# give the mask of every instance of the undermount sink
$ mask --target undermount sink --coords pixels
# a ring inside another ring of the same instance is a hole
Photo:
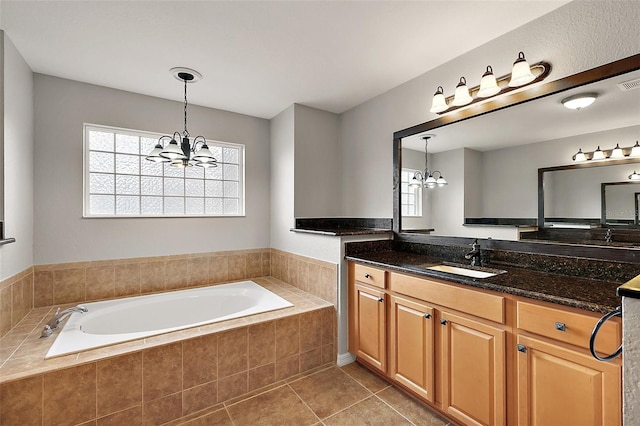
[[[458,266],[454,266],[445,264],[440,264],[432,266],[426,267],[425,269],[448,273],[452,274],[461,275],[473,278],[487,278],[495,276],[502,273],[504,273],[507,271],[497,270],[488,270],[472,269]]]

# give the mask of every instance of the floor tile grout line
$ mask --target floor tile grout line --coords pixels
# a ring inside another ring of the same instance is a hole
[[[294,383],[301,380],[306,378],[311,377],[321,372],[323,372],[333,367],[340,368],[335,365],[336,364],[327,364],[325,369],[321,366],[317,368],[321,368],[320,369],[311,373],[297,378],[293,380],[289,381],[289,379],[284,379],[285,383],[288,384]]]
[[[228,403],[227,401],[222,402],[223,406],[226,408],[232,407],[240,403],[250,400],[254,398],[265,394],[273,390],[275,390],[287,385],[286,381],[280,385],[276,386],[272,388],[265,389],[265,390],[258,393],[252,395],[246,398],[236,401],[232,403]]]
[[[322,419],[322,421],[326,420],[339,414],[351,408],[360,403],[365,401],[373,396],[376,396],[373,394],[371,394],[366,397],[353,403],[350,405]]]
[[[416,424],[407,417],[401,412],[386,401],[378,396],[379,395],[375,394],[373,395],[378,399],[384,404],[391,408],[391,409],[397,413],[402,417],[407,420],[410,424],[416,426]]]
[[[289,388],[303,404],[306,408],[310,410],[314,416],[318,419],[319,422],[323,424],[322,420],[316,413],[307,403],[290,385],[288,382],[287,385]]]

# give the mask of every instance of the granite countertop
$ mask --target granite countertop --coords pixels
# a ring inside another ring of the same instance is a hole
[[[616,289],[623,283],[584,278],[544,272],[510,266],[488,264],[489,268],[508,271],[485,279],[470,278],[465,276],[424,269],[426,265],[443,263],[444,259],[431,256],[392,250],[383,251],[369,252],[346,256],[346,259],[401,272],[454,282],[480,288],[573,307],[595,312],[606,313],[621,305],[621,298],[617,296]]]
[[[364,235],[377,234],[392,234],[392,230],[388,229],[369,229],[357,228],[349,229],[339,228],[333,229],[329,228],[325,229],[318,229],[296,228],[291,228],[290,231],[300,233],[306,233],[323,235],[338,236]]]

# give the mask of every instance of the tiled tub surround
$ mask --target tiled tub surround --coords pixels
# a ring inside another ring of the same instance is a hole
[[[616,294],[616,287],[640,273],[640,265],[622,262],[600,261],[595,259],[575,258],[493,250],[486,250],[490,260],[489,267],[507,270],[507,273],[480,280],[461,276],[426,270],[418,265],[441,263],[443,260],[465,264],[470,262],[463,257],[469,247],[416,244],[381,241],[383,242],[347,243],[347,259],[414,274],[439,278],[481,288],[579,308],[595,312],[605,313],[614,309],[621,304],[621,300]]]
[[[79,424],[95,420],[99,424],[159,424],[183,417],[295,375],[335,361],[335,308],[329,303],[274,278],[255,278],[257,283],[293,303],[294,307],[152,337],[43,361],[43,357],[53,340],[39,338],[41,329],[54,308],[37,308],[32,310],[13,330],[0,340],[0,348],[5,353],[0,370],[0,424]]]
[[[33,268],[29,268],[21,272],[0,282],[0,337],[4,336],[14,327],[30,312],[33,307]],[[0,358],[2,357],[1,348],[0,350]]]
[[[337,301],[337,265],[330,263],[274,249],[246,250],[154,257],[43,265],[34,266],[33,307],[41,307],[110,299],[228,282],[266,276],[272,276],[336,305]]]

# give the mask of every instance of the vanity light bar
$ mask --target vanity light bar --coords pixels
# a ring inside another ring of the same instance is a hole
[[[621,148],[618,143],[614,148],[607,150],[602,150],[599,145],[596,150],[591,152],[583,152],[581,147],[578,152],[571,157],[574,162],[594,161],[609,160],[622,159],[630,157],[640,157],[640,145],[638,141],[636,141],[634,146]]]

